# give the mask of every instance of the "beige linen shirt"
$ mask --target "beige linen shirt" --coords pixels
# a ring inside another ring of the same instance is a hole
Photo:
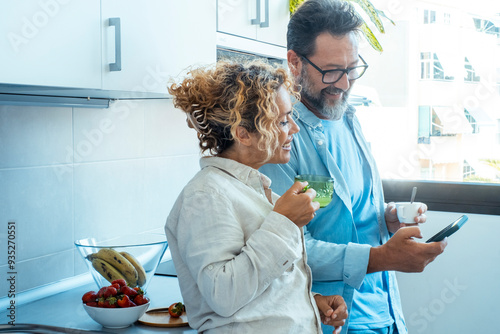
[[[306,261],[303,231],[286,217],[273,211],[273,206],[266,197],[265,190],[270,184],[270,180],[256,170],[233,160],[215,157],[205,157],[200,160],[201,170],[186,186],[179,196],[166,222],[165,230],[178,277],[181,291],[187,311],[190,326],[203,333],[321,333],[320,319],[311,288],[311,273]],[[272,192],[273,203],[280,197]]]

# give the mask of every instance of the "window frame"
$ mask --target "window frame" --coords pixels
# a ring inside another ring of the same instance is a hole
[[[416,180],[406,180],[382,179],[385,198],[385,202],[409,201],[413,186],[418,187],[416,201],[425,203],[428,207],[428,210],[436,211],[453,212],[471,213],[493,215],[500,215],[500,184],[463,182],[447,182]]]

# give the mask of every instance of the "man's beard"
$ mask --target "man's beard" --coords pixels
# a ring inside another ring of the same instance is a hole
[[[302,67],[301,74],[297,79],[298,84],[301,86],[301,90],[300,94],[304,100],[319,113],[328,119],[333,120],[337,120],[341,119],[348,106],[347,100],[350,92],[350,88],[346,91],[335,87],[332,85],[320,91],[318,94],[314,95],[311,93],[312,85],[310,81],[305,67]],[[333,105],[329,105],[323,95],[323,91],[332,94],[344,92],[343,93],[341,100],[335,101]]]

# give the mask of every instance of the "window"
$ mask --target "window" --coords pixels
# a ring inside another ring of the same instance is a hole
[[[420,69],[421,67],[421,72],[420,79],[444,80],[454,80],[454,76],[446,75],[442,65],[436,53],[428,52],[421,52],[420,54],[421,64]]]
[[[456,109],[450,106],[419,106],[418,117],[418,135],[419,143],[431,143],[422,139],[433,136],[437,137],[442,136],[454,136],[473,132],[471,120],[474,120],[474,125],[477,125],[474,118],[469,113],[461,115],[464,110]],[[469,114],[469,118],[465,117]]]
[[[449,13],[444,13],[444,24],[449,25],[451,24],[451,14]]]
[[[485,206],[500,214],[500,137],[500,45],[498,33],[500,1],[474,0],[474,6],[469,6],[467,2],[456,2],[445,0],[432,1],[432,9],[427,8],[428,2],[408,0],[399,13],[384,0],[372,0],[375,7],[387,13],[395,25],[382,18],[386,32],[382,41],[383,53],[376,52],[366,43],[360,43],[360,52],[370,66],[366,73],[353,87],[352,92],[356,95],[356,86],[373,90],[377,97],[369,100],[378,101],[367,106],[356,106],[357,114],[366,138],[369,142],[385,186],[396,194],[403,188],[401,200],[409,196],[413,184],[420,186],[430,189],[429,196],[434,196],[431,202],[446,209],[462,210],[454,204],[466,205],[465,190],[477,200],[476,206]],[[387,199],[398,199],[390,194],[386,193]]]
[[[441,24],[450,25],[451,23],[451,13],[449,12],[436,11],[436,10],[423,9],[423,24]]]
[[[425,144],[430,144],[431,128],[431,121],[430,107],[428,106],[419,106],[419,114],[418,118],[419,122],[418,133],[418,143]]]
[[[444,127],[442,122],[436,112],[433,109],[431,119],[431,136],[439,136],[443,135],[444,131],[443,130]]]
[[[486,20],[478,18],[473,18],[474,23],[476,30],[476,31],[499,36],[500,32],[500,28],[496,27],[492,21]]]
[[[466,160],[464,160],[463,165],[463,176],[464,180],[468,179],[470,180],[474,178],[475,172],[474,170],[469,164]]]
[[[433,63],[431,59],[431,53],[429,52],[422,52],[420,57],[421,61],[421,74],[420,78],[423,79],[431,79],[431,70],[433,67]]]
[[[480,80],[480,78],[476,73],[473,67],[467,57],[465,57],[465,66],[464,64],[465,70],[465,75],[464,80],[467,82],[479,82]]]
[[[473,130],[472,133],[479,133],[479,126],[477,123],[476,119],[465,109],[464,112],[465,116],[469,122],[472,127]]]
[[[432,10],[424,9],[423,14],[424,14],[424,18],[423,20],[424,24],[431,24],[436,22],[436,11]]]
[[[434,52],[433,57],[433,79],[444,79],[445,77],[443,68],[436,54]]]

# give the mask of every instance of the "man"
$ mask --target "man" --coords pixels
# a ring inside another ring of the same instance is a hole
[[[289,163],[281,165],[266,165],[260,169],[272,179],[272,187],[275,192],[282,193],[289,188],[296,174],[312,174],[329,175],[335,179],[333,201],[325,208],[318,210],[316,216],[309,224],[305,235],[308,261],[313,273],[313,290],[324,295],[341,294],[346,301],[350,315],[341,333],[407,333],[394,271],[411,272],[420,272],[444,250],[447,241],[428,244],[417,242],[412,238],[421,238],[418,226],[405,226],[398,221],[394,204],[385,205],[381,181],[368,145],[363,136],[354,109],[347,101],[350,90],[356,79],[363,75],[368,66],[358,52],[358,31],[361,21],[350,4],[333,0],[307,0],[292,16],[288,26],[287,40],[288,46],[287,59],[291,71],[302,88],[300,102],[295,105],[298,115],[299,133],[294,136],[291,158]],[[424,223],[427,207],[423,204],[414,223]],[[331,332],[331,327],[324,326],[323,332]]]

